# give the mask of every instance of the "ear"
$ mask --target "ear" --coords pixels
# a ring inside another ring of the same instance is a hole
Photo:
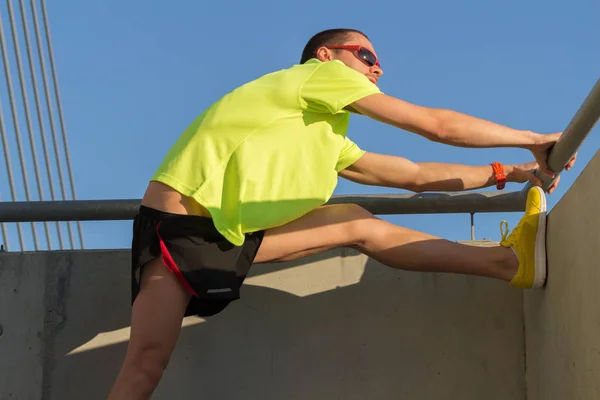
[[[334,60],[333,54],[331,50],[323,46],[319,48],[318,48],[316,52],[315,51],[316,58],[323,62],[330,61]]]

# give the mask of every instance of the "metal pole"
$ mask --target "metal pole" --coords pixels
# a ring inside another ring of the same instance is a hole
[[[27,23],[24,0],[20,0],[20,4],[21,16],[27,52],[27,56],[28,60],[36,108],[41,140],[44,153],[44,157],[49,187],[52,200],[56,200],[49,153],[46,141],[46,134],[44,126],[40,101],[38,93],[38,87],[31,46],[29,38],[29,31]],[[58,234],[59,248],[64,249],[61,230],[59,224],[56,222],[56,229]],[[51,244],[49,232],[47,231],[49,249],[51,249]]]
[[[536,175],[544,181],[543,189],[546,190],[550,187],[559,175],[564,169],[565,165],[569,162],[578,150],[600,118],[600,78],[596,83],[564,131],[562,135],[550,151],[548,158],[548,165],[551,170],[555,172],[555,178],[550,179],[543,173],[536,171]],[[531,186],[529,185],[526,190]]]
[[[475,236],[474,219],[474,213],[472,213],[470,214],[471,230],[471,240],[475,240]]]
[[[54,151],[57,167],[59,183],[63,200],[67,200],[67,195],[64,180],[60,154],[58,146],[59,140],[55,130],[56,125],[55,121],[47,75],[44,53],[42,47],[42,40],[40,32],[35,3],[35,0],[31,0],[31,4],[33,23],[36,39],[38,54],[38,58],[40,59],[41,73],[44,86],[44,91],[50,124]],[[74,239],[71,225],[67,222],[67,226],[71,248],[74,248]],[[62,238],[60,235],[59,239],[62,243]]]
[[[516,212],[525,210],[525,198],[522,192],[498,193],[467,192],[393,195],[375,195],[335,196],[326,204],[356,204],[377,215],[406,214],[459,213],[492,212]],[[141,200],[131,199],[119,200],[84,200],[29,202],[18,202],[0,203],[0,222],[35,221],[75,221],[132,220],[137,213]]]
[[[454,192],[386,195],[351,195],[335,196],[326,204],[357,204],[374,214],[382,215],[401,214],[422,214],[457,213],[514,212],[525,211],[526,195],[520,191],[513,192]]]
[[[10,72],[8,55],[6,49],[6,45],[3,31],[2,20],[0,17],[0,45],[2,48],[2,53],[4,61],[4,67],[7,83],[7,87],[11,104],[12,115],[20,161],[23,181],[27,201],[31,201],[28,178],[27,177],[27,170],[24,157],[19,126],[19,122],[14,94]],[[33,222],[31,225],[34,239],[35,249],[38,250],[39,246],[37,239],[37,232],[35,224]],[[25,250],[23,242],[21,250]]]
[[[63,143],[68,174],[71,188],[71,193],[74,201],[76,198],[74,180],[71,165],[65,124],[62,109],[59,90],[58,81],[54,60],[53,51],[50,36],[49,24],[45,4],[45,0],[41,0],[41,5],[46,35],[46,39],[48,50],[54,86],[56,100],[58,113],[61,127]],[[85,247],[84,240],[80,224],[78,221],[77,224],[81,250]]]
[[[17,201],[17,194],[16,196],[15,186],[11,163],[10,159],[10,155],[4,122],[4,120],[1,101],[0,103],[0,127],[2,138],[3,149],[7,171],[8,178],[11,195],[13,201]],[[21,223],[17,223],[17,228],[21,249],[24,250],[25,246],[22,229]],[[1,21],[0,23],[0,30],[1,28]]]
[[[21,55],[13,9],[11,0],[7,0],[10,21],[13,40],[13,44],[17,63],[19,80],[21,89],[21,95],[26,122],[30,144],[30,148],[32,156],[35,176],[38,190],[39,201],[43,201],[44,199],[42,184],[39,169],[34,133],[31,121],[29,106],[29,102],[27,96],[27,89],[25,82],[21,59]],[[44,225],[48,249],[52,249],[49,227],[45,221]],[[37,237],[34,237],[36,244],[36,250],[38,249],[37,241]],[[37,236],[37,232],[33,234]]]

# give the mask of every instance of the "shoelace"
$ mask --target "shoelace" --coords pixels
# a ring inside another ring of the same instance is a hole
[[[510,239],[508,233],[509,233],[508,224],[505,220],[501,222],[500,227],[502,237],[502,241],[508,240]],[[520,235],[520,231],[521,231],[524,225],[521,221],[513,230],[511,236],[517,239]],[[516,242],[512,244],[515,246]]]
[[[502,220],[500,224],[500,229],[502,240],[503,241],[507,240],[508,236],[509,230],[508,224],[506,220]]]

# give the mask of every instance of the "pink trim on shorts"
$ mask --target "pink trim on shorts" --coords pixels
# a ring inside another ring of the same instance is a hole
[[[160,221],[157,225],[156,230],[160,243],[161,252],[162,256],[162,260],[164,264],[175,276],[188,292],[195,297],[199,297],[192,287],[189,284],[174,261],[161,237],[159,231]]]

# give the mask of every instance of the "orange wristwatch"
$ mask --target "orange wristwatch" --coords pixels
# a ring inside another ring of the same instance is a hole
[[[496,185],[496,189],[500,190],[504,189],[506,182],[506,177],[503,166],[500,162],[494,162],[491,164],[495,175]]]

